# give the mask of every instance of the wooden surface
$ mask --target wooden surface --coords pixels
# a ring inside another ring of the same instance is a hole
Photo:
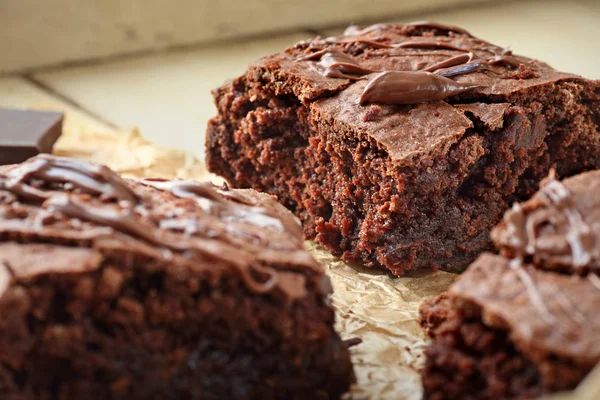
[[[481,2],[490,0],[346,0],[332,1],[310,0],[295,1],[283,0],[256,0],[252,1],[226,0],[108,0],[84,1],[62,0],[0,0],[0,72],[15,71],[42,66],[166,48],[248,36],[280,31],[290,31],[298,29],[316,29],[350,21],[361,21],[443,7]]]

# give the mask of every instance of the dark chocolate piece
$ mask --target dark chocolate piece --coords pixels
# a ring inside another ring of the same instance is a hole
[[[125,180],[105,167],[77,160],[40,154],[22,164],[0,167],[0,394],[7,399],[193,399],[338,398],[349,389],[353,374],[347,347],[333,329],[334,313],[327,298],[332,288],[322,268],[304,248],[300,221],[268,195],[198,182],[153,180]]]
[[[344,36],[306,41],[251,64],[244,75],[213,91],[219,115],[209,123],[207,137],[207,162],[210,170],[225,177],[233,187],[255,188],[275,195],[280,201],[302,219],[306,236],[323,244],[337,256],[369,266],[385,266],[398,275],[409,269],[428,267],[460,270],[491,245],[489,232],[514,202],[531,196],[553,165],[561,177],[600,167],[600,83],[555,70],[543,63],[518,55],[509,55],[519,61],[518,69],[503,62],[488,64],[497,56],[508,56],[507,49],[456,31],[420,23],[416,26],[396,24],[375,25],[361,30],[349,29]],[[326,77],[318,64],[324,54],[336,52],[351,58],[351,67],[397,76],[439,65],[461,63],[433,71],[437,78],[451,76],[451,85],[475,87],[443,98],[434,90],[433,95],[423,92],[402,104],[371,103],[363,93],[370,79],[378,75],[359,72],[340,77]]]
[[[506,258],[485,253],[451,286],[448,294],[424,303],[421,308],[424,323],[435,340],[426,350],[427,359],[422,377],[426,399],[517,399],[536,398],[555,391],[574,389],[600,360],[600,314],[596,311],[600,300],[600,289],[589,277],[569,276],[538,270],[530,266],[512,266]]]
[[[23,162],[29,158],[41,153],[51,153],[54,145],[62,133],[62,128],[63,114],[58,112],[9,109],[0,109],[0,165],[13,164]]]

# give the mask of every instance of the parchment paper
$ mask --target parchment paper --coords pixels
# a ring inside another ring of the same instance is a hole
[[[350,395],[352,399],[399,399],[416,400],[422,398],[419,371],[424,361],[422,351],[427,342],[418,322],[418,306],[425,297],[441,293],[452,283],[457,275],[441,272],[427,272],[395,279],[383,272],[349,265],[332,256],[313,242],[306,242],[307,247],[326,268],[334,288],[333,302],[337,316],[337,327],[343,339],[359,337],[364,341],[351,349],[357,380]],[[76,157],[105,164],[126,176],[175,178],[218,181],[215,176],[207,173],[201,162],[191,154],[183,151],[158,147],[141,136],[137,131],[109,132],[94,132],[83,129],[69,129],[70,124],[55,148],[55,154]],[[600,368],[596,368],[574,393],[552,395],[551,400],[600,400]]]

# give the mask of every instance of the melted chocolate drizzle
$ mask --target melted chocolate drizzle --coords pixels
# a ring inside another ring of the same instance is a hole
[[[43,199],[47,196],[33,187],[24,185],[24,182],[30,179],[35,179],[50,183],[64,183],[91,195],[101,195],[108,199],[116,199],[136,203],[140,200],[135,193],[121,178],[107,167],[84,162],[78,160],[46,155],[41,155],[15,169],[9,175],[10,180],[1,182],[7,190],[15,190],[21,193],[15,193],[34,201]]]
[[[597,239],[590,227],[586,224],[566,186],[552,177],[543,184],[539,193],[536,197],[539,201],[523,206],[516,204],[504,216],[504,229],[494,232],[497,241],[510,250],[514,258],[523,260],[527,257],[533,257],[535,261],[543,260],[550,263],[560,265],[570,265],[574,268],[580,270],[588,265],[593,257],[592,253],[596,245]]]
[[[286,284],[287,280],[298,278],[262,265],[244,250],[251,250],[253,254],[270,254],[274,257],[277,250],[260,247],[238,238],[242,232],[233,231],[235,227],[224,224],[225,230],[229,235],[212,234],[205,230],[194,230],[194,234],[174,232],[161,227],[174,220],[162,220],[159,227],[150,219],[144,217],[147,213],[143,200],[124,179],[106,167],[68,158],[45,155],[40,155],[13,169],[5,176],[0,176],[0,189],[9,192],[25,201],[38,204],[42,208],[61,213],[68,217],[107,227],[139,239],[164,250],[160,253],[166,261],[170,260],[174,251],[187,258],[192,257],[189,252],[200,254],[211,259],[223,261],[235,267],[248,288],[257,293],[265,293],[276,287],[291,299],[303,295],[304,291]],[[302,231],[298,221],[291,217],[287,219],[266,208],[260,207],[244,196],[225,188],[219,190],[211,184],[198,182],[145,180],[142,184],[166,191],[177,197],[193,199],[206,213],[216,216],[220,221],[246,222],[283,233],[287,231],[301,239]],[[314,261],[301,250],[288,249],[289,254],[298,257],[302,264],[316,268]],[[97,197],[94,202],[77,191]],[[62,188],[52,186],[61,183]]]
[[[518,68],[523,62],[516,58],[510,55],[508,55],[512,53],[510,51],[509,53],[496,56],[493,57],[487,60],[488,64],[493,65],[501,64],[513,68]]]
[[[484,61],[474,61],[464,64],[455,66],[451,68],[443,68],[435,70],[435,73],[441,76],[447,77],[447,78],[479,71],[489,71],[495,73],[494,71],[490,69],[488,63]]]
[[[413,104],[426,102],[439,101],[451,96],[455,95],[478,88],[480,86],[464,84],[429,72],[413,71],[415,72],[393,71],[387,71],[379,74],[372,78],[366,86],[360,98],[360,104],[363,105],[372,102],[390,104]]]
[[[322,55],[318,64],[323,70],[322,74],[325,76],[335,78],[343,78],[355,80],[358,79],[362,79],[360,76],[374,72],[374,70],[363,67],[350,56],[340,51],[331,50],[326,52]],[[355,75],[359,75],[359,77],[354,76]]]
[[[235,219],[245,221],[260,227],[273,229],[279,232],[290,232],[300,237],[302,236],[302,228],[299,222],[295,219],[282,219],[277,215],[270,213],[268,209],[263,207],[258,207],[236,192],[232,191],[227,187],[219,189],[210,183],[179,180],[173,180],[169,181],[161,180],[150,180],[148,179],[140,181],[144,184],[158,189],[168,191],[177,197],[194,199],[205,211],[226,219],[232,217],[227,217],[227,213]],[[207,198],[209,202],[205,201]]]
[[[474,57],[473,53],[469,53],[465,54],[461,54],[447,59],[423,69],[423,71],[429,72],[433,72],[437,70],[461,65],[470,62]]]
[[[389,24],[381,23],[362,28],[355,26],[351,26],[346,29],[343,34],[345,36],[366,34],[377,30],[388,29],[394,27],[401,29],[406,26],[411,27],[433,29],[446,31],[468,36],[472,36],[469,32],[462,28],[450,25],[429,21],[417,21],[405,24]]]

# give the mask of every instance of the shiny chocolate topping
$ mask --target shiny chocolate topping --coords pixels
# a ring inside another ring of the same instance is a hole
[[[425,28],[426,29],[446,31],[468,36],[472,36],[469,32],[462,28],[455,26],[429,21],[416,21],[406,24],[402,24],[380,23],[365,27],[353,26],[349,26],[344,32],[344,36],[358,35],[362,35],[376,31],[393,28],[403,29],[406,27]]]
[[[543,183],[539,192],[529,201],[522,205],[517,203],[505,215],[503,221],[492,233],[492,239],[515,259],[533,258],[534,263],[542,263],[547,266],[567,266],[580,270],[588,265],[592,259],[598,240],[590,227],[584,220],[570,192],[564,184],[551,177]]]
[[[446,42],[438,40],[411,40],[392,45],[395,48],[404,48],[427,49],[442,49],[451,50],[470,53],[469,49],[458,47]]]
[[[486,62],[491,65],[495,65],[500,64],[508,66],[514,68],[518,68],[523,62],[507,53],[507,54],[498,55],[491,58]]]
[[[319,266],[302,247],[303,237],[299,221],[268,196],[249,191],[220,189],[209,183],[159,180],[127,181],[106,167],[73,159],[46,155],[42,155],[9,169],[4,175],[0,174],[0,191],[5,192],[4,200],[0,200],[0,209],[4,210],[8,204],[19,201],[32,217],[18,220],[10,219],[11,212],[0,225],[3,229],[21,224],[24,230],[42,237],[48,233],[50,238],[73,234],[73,229],[81,235],[104,237],[110,236],[128,243],[123,237],[129,237],[147,244],[156,250],[161,261],[193,264],[195,268],[234,268],[250,290],[259,294],[276,290],[291,299],[304,296],[306,276],[292,271],[306,269],[319,272]],[[285,265],[290,270],[282,271],[267,265]],[[291,282],[300,282],[300,286]]]
[[[334,78],[361,79],[360,76],[373,72],[375,71],[361,66],[361,65],[350,56],[340,51],[331,50],[324,53],[321,57],[318,66],[323,70],[322,74],[325,76]]]
[[[360,104],[362,105],[373,102],[377,103],[394,104],[412,104],[436,101],[442,100],[448,97],[469,91],[478,88],[478,86],[465,84],[428,72],[421,72],[387,71],[379,74],[372,78],[366,86],[360,98]]]
[[[230,190],[226,185],[220,189],[210,183],[179,180],[155,180],[146,179],[141,182],[146,185],[170,192],[177,197],[194,199],[203,210],[218,216],[224,216],[228,214],[225,218],[242,220],[260,227],[269,228],[282,232],[290,232],[301,238],[303,234],[300,222],[295,218],[282,218],[267,207],[258,206],[242,196],[238,192]]]
[[[487,62],[479,60],[478,61],[474,61],[463,64],[457,65],[450,68],[444,68],[436,69],[435,73],[441,76],[447,77],[447,78],[470,73],[481,71],[489,71],[493,73],[497,73],[495,71],[491,70]]]
[[[446,68],[463,65],[471,61],[474,57],[473,53],[467,53],[465,54],[461,54],[447,59],[423,69],[423,71],[430,72],[434,72],[434,71]]]

